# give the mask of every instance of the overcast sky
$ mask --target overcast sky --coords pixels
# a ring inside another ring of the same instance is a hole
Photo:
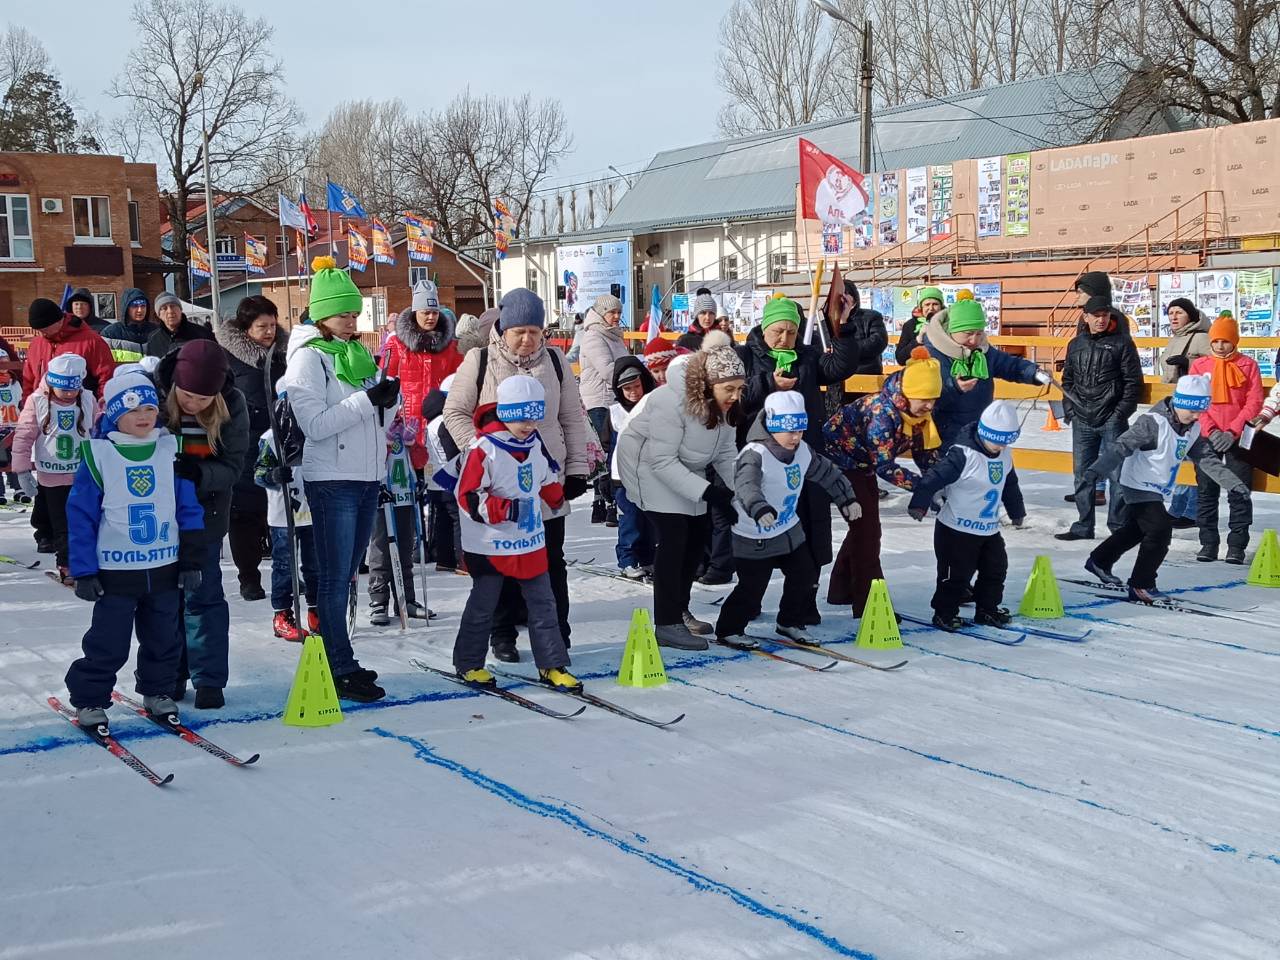
[[[353,3],[336,0],[241,0],[240,6],[272,23],[290,94],[301,104],[310,127],[318,127],[335,103],[345,99],[401,97],[411,110],[439,108],[467,85],[474,93],[517,94],[527,91],[560,99],[566,111],[576,147],[557,173],[562,183],[605,174],[609,163],[629,172],[640,168],[656,151],[715,139],[715,118],[722,99],[715,80],[718,25],[731,0],[646,0],[635,5],[586,0],[418,0],[365,0]],[[0,22],[15,22],[34,32],[48,48],[64,81],[87,108],[109,116],[121,108],[104,92],[136,41],[126,0],[48,0],[10,5]]]

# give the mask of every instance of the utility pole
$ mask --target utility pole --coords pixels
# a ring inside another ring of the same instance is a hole
[[[872,100],[873,80],[871,60],[872,38],[872,28],[869,20],[864,23],[862,30],[862,51],[860,73],[861,116],[860,127],[860,172],[867,176],[873,168],[872,150]]]

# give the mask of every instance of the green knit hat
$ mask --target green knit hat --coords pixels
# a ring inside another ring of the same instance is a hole
[[[339,314],[351,312],[358,313],[363,310],[363,297],[347,272],[338,269],[334,258],[329,255],[313,258],[310,285],[309,318],[314,324]]]
[[[958,300],[947,310],[947,331],[951,334],[986,330],[986,318],[982,307],[976,300]]]
[[[785,297],[778,297],[769,300],[764,308],[760,325],[762,331],[777,322],[789,322],[799,327],[800,323],[799,309],[795,301]]]
[[[940,289],[933,287],[923,287],[919,289],[917,299],[917,305],[922,305],[925,300],[931,299],[936,301],[941,305],[945,305],[945,299]]]

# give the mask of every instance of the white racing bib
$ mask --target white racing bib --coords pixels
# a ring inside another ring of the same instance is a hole
[[[175,563],[178,558],[179,533],[176,515],[173,465],[177,450],[177,438],[166,434],[157,438],[152,456],[139,463],[122,456],[110,440],[98,439],[89,441],[91,455],[102,484],[102,510],[98,536],[97,560],[100,568],[106,570],[144,570]]]
[[[990,459],[969,447],[963,447],[966,458],[966,465],[959,478],[945,489],[946,500],[939,514],[938,521],[960,532],[983,536],[991,536],[999,533],[999,511],[1003,489],[1012,464],[1010,451],[1007,446],[999,456]]]
[[[47,412],[49,424],[48,431],[39,433],[33,447],[33,461],[37,472],[41,474],[74,474],[78,468],[81,460],[81,442],[90,438],[89,434],[80,431],[78,424],[81,408],[79,404],[62,404],[45,397],[38,397],[36,409],[37,424],[43,424]]]
[[[512,556],[534,552],[545,547],[545,530],[542,515],[540,493],[542,486],[555,479],[540,446],[533,446],[524,462],[520,462],[493,439],[483,435],[472,442],[471,450],[484,450],[486,460],[485,483],[488,495],[521,501],[519,520],[491,524],[477,523],[465,508],[459,510],[464,551],[491,556]]]
[[[732,530],[736,534],[747,539],[771,538],[783,534],[798,523],[797,505],[811,460],[809,445],[801,443],[791,464],[784,464],[776,458],[766,445],[754,441],[745,447],[742,452],[753,451],[760,455],[763,475],[762,491],[764,498],[777,513],[777,519],[771,527],[763,527],[745,513],[739,501],[733,501],[737,518]]]
[[[396,439],[391,442],[387,458],[386,470],[387,472],[386,483],[397,507],[414,504],[414,499],[411,475],[412,467],[407,450],[402,440]]]
[[[1165,498],[1170,497],[1176,481],[1176,475],[1190,448],[1200,437],[1200,423],[1193,424],[1185,435],[1179,436],[1165,417],[1146,412],[1141,415],[1152,418],[1156,423],[1158,435],[1156,449],[1148,451],[1136,451],[1125,459],[1121,469],[1120,480],[1121,484],[1136,490],[1142,490],[1160,494]]]

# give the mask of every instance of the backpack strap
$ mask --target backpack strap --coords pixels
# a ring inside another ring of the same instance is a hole
[[[477,372],[476,382],[477,398],[482,390],[487,371],[488,357],[488,346],[480,347],[480,357]],[[558,383],[563,384],[564,377],[562,364],[559,355],[554,350],[548,349],[548,354],[557,377]]]

